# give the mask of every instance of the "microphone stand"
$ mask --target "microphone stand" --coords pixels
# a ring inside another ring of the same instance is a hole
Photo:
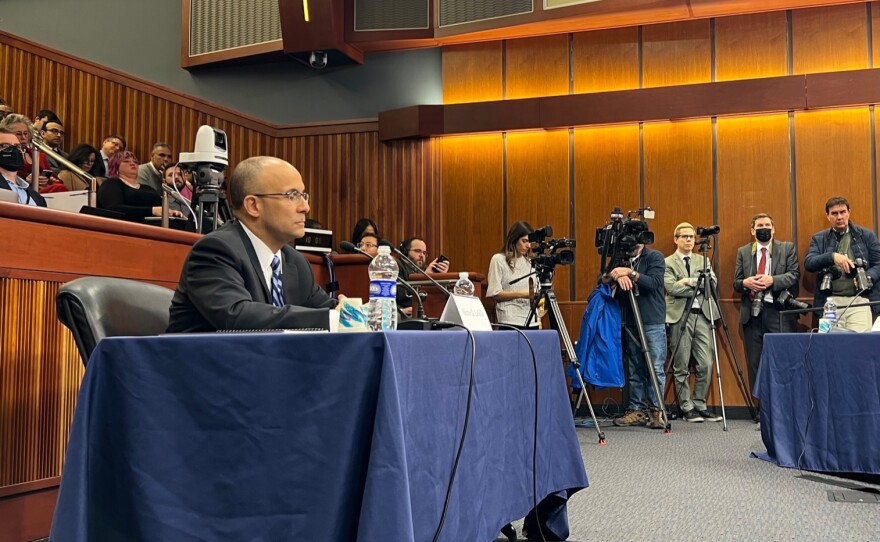
[[[437,326],[438,321],[428,319],[424,319],[424,313],[423,310],[419,318],[407,320],[399,323],[398,328],[407,330],[414,329],[421,330],[440,329]],[[387,246],[398,255],[398,257],[414,269],[420,269],[418,265],[385,239],[379,239],[379,246]],[[451,295],[450,292],[426,272],[424,274],[448,299]],[[419,296],[420,309],[423,309],[422,303],[421,299]]]

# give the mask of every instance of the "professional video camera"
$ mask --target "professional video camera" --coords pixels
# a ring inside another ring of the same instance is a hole
[[[634,211],[628,211],[626,219],[619,207],[615,207],[610,216],[610,220],[603,226],[596,229],[595,245],[602,258],[600,272],[605,273],[616,267],[627,265],[634,254],[638,244],[654,244],[654,234],[650,231],[646,219],[654,219],[655,213],[651,208],[641,208]],[[634,215],[642,218],[633,218]]]
[[[574,260],[574,253],[571,249],[576,246],[576,240],[566,238],[552,239],[553,231],[550,225],[536,230],[528,235],[528,240],[536,245],[531,249],[534,254],[531,259],[532,267],[547,268],[553,269],[557,264],[562,265],[570,265]]]
[[[202,125],[197,132],[193,152],[180,152],[179,157],[179,162],[181,166],[193,172],[193,181],[197,187],[210,187],[219,188],[223,181],[223,173],[228,165],[228,154],[227,137],[224,131],[212,127],[208,125]]]

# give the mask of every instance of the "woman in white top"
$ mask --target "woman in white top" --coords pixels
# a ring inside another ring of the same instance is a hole
[[[531,272],[529,253],[531,245],[527,236],[535,230],[526,222],[520,221],[513,224],[507,232],[505,244],[501,252],[494,254],[489,264],[487,296],[493,298],[496,302],[497,322],[524,328],[530,309],[531,302],[530,279],[525,279],[511,285],[510,281]],[[530,327],[537,327],[537,321],[533,321]]]

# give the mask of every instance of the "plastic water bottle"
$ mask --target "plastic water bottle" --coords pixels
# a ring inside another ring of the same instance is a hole
[[[370,330],[375,331],[382,331],[395,330],[397,325],[396,282],[399,271],[397,263],[390,255],[390,246],[379,246],[377,255],[372,261],[368,268],[370,279],[370,296],[367,323]]]
[[[475,291],[474,284],[469,280],[467,272],[460,272],[458,280],[454,286],[453,291],[455,295],[469,296],[473,296]]]
[[[837,309],[837,305],[833,297],[829,296],[826,301],[824,305],[823,313],[823,317],[828,323],[831,328],[835,327],[838,316]]]

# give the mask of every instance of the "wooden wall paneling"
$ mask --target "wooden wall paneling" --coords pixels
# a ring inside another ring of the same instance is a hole
[[[775,235],[778,240],[792,241],[791,192],[789,178],[790,157],[789,122],[787,114],[754,117],[725,118],[717,120],[718,222],[722,228],[717,242],[719,290],[721,305],[743,373],[748,379],[748,372],[739,313],[741,296],[733,290],[738,247],[753,241],[750,228],[751,217],[760,212],[769,213],[774,219]],[[722,362],[728,367],[722,369],[722,379],[734,381],[736,377],[729,345],[724,344]],[[743,400],[735,404],[746,404],[738,392],[733,398],[726,396],[728,401]],[[725,383],[725,389],[732,389]]]
[[[614,29],[574,33],[572,40],[572,49],[573,53],[572,70],[575,94],[609,91],[626,90],[639,88],[639,36],[638,27]]]
[[[867,13],[864,4],[850,4],[792,11],[793,71],[796,74],[868,68],[868,52]]]
[[[619,206],[624,213],[640,207],[641,192],[640,183],[639,125],[625,125],[610,127],[579,129],[574,131],[574,168],[575,190],[573,196],[575,212],[575,229],[574,236],[578,242],[574,271],[577,275],[576,290],[573,300],[585,301],[596,285],[595,280],[600,270],[600,257],[594,245],[595,229],[602,226],[609,220],[612,209]]]
[[[851,219],[853,223],[869,228],[875,228],[873,223],[869,121],[868,108],[827,110],[795,113],[795,124],[798,224],[799,235],[798,249],[802,262],[807,253],[811,237],[814,233],[829,227],[824,208],[826,202],[831,196],[840,195],[847,198],[851,206]],[[816,273],[805,273],[802,265],[802,295],[814,295]]]
[[[443,103],[449,104],[503,99],[503,82],[502,41],[447,46],[442,48]]]
[[[569,94],[569,34],[564,34],[552,35],[506,41],[506,75],[505,98],[510,99]]]
[[[875,68],[880,67],[880,2],[871,2],[872,38],[872,57],[873,61],[871,67]]]
[[[644,205],[653,207],[657,217],[650,226],[655,235],[655,243],[653,247],[667,256],[675,250],[673,239],[675,225],[686,220],[696,227],[713,224],[711,122],[707,120],[688,121],[659,123],[645,123],[644,128],[644,164],[645,172]]]
[[[768,213],[773,217],[777,240],[792,241],[791,196],[789,175],[790,165],[790,147],[788,114],[726,118],[717,120],[718,191],[718,222],[722,228],[718,239],[719,253],[719,293],[722,299],[739,300],[740,296],[732,288],[737,250],[740,246],[753,241],[749,228],[752,216],[761,212]]]
[[[716,80],[722,81],[786,75],[788,70],[787,48],[787,29],[786,12],[780,11],[715,19],[715,58]]]
[[[711,81],[711,58],[710,25],[709,19],[643,26],[643,87],[650,87],[707,82]]]
[[[507,137],[507,216],[510,223],[523,219],[536,228],[552,225],[554,238],[571,237],[569,208],[571,199],[569,187],[569,133],[566,129],[557,131],[510,133]],[[570,300],[570,266],[560,266],[555,269],[554,290],[559,300]],[[501,247],[502,236],[497,243]]]
[[[503,239],[509,225],[503,223],[503,140],[500,134],[478,136],[452,137],[442,138],[442,187],[444,203],[441,220],[443,225],[442,234],[444,254],[450,259],[452,268],[487,273],[490,258],[503,246]]]

